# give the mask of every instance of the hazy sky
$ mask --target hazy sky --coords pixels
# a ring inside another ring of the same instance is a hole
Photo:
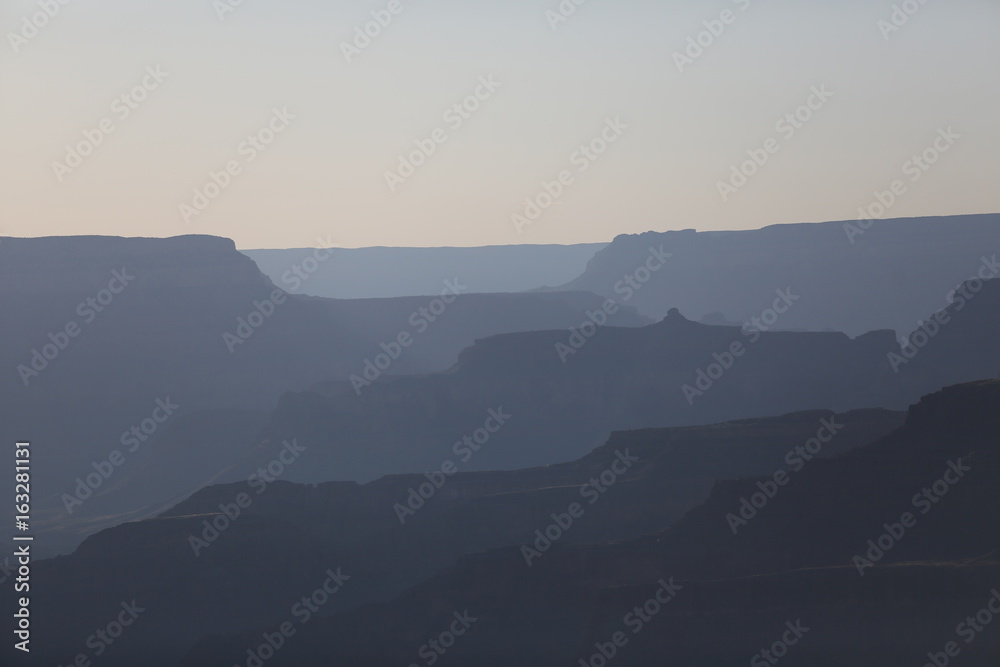
[[[892,29],[893,2],[877,0],[586,0],[564,21],[554,22],[559,0],[361,0],[354,2],[307,0],[67,0],[7,0],[0,11],[5,43],[0,48],[1,236],[96,234],[156,236],[202,233],[233,237],[241,248],[330,245],[468,245],[605,241],[620,233],[689,228],[739,230],[773,223],[852,219],[898,179],[895,202],[877,217],[1000,212],[998,173],[1000,86],[1000,3],[995,0],[909,0]],[[392,20],[348,61],[342,49],[374,12]],[[719,192],[749,151],[768,160],[739,187]],[[409,177],[386,180],[419,142],[436,148]],[[552,182],[553,203],[533,220],[526,216],[526,198],[549,203],[542,181]],[[704,51],[679,68],[675,55],[701,34]],[[811,99],[808,121],[775,124]],[[478,90],[466,119],[449,109]],[[935,164],[905,164],[927,149]],[[193,191],[207,188],[216,197],[200,202]],[[601,155],[577,152],[593,140]],[[809,91],[825,87],[833,96],[824,100]],[[519,231],[511,218],[525,214]]]

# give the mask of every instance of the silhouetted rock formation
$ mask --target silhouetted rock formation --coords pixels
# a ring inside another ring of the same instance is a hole
[[[55,658],[73,650],[73,639],[96,623],[123,598],[149,601],[147,616],[102,662],[125,661],[136,655],[176,657],[200,637],[280,621],[299,592],[309,592],[322,582],[324,569],[340,567],[352,578],[324,611],[347,608],[391,597],[431,576],[463,555],[528,540],[576,501],[587,513],[562,538],[567,542],[621,540],[664,529],[706,498],[716,479],[768,473],[784,465],[785,454],[814,436],[824,419],[844,424],[846,429],[821,455],[830,455],[857,447],[898,427],[902,414],[866,410],[842,415],[819,411],[711,426],[616,433],[607,443],[574,463],[508,472],[459,473],[438,479],[440,489],[426,475],[393,475],[362,486],[337,481],[308,487],[277,481],[259,494],[247,482],[209,487],[157,518],[118,526],[91,537],[72,555],[37,564],[39,627],[58,627],[67,645],[54,636],[46,638]],[[204,524],[218,519],[221,505],[232,507],[241,492],[253,500],[214,540]]]
[[[671,663],[706,666],[744,664],[785,637],[788,656],[782,664],[882,666],[888,664],[921,664],[952,641],[969,664],[992,665],[1000,654],[1000,636],[990,629],[974,633],[975,617],[998,594],[1000,535],[986,519],[1000,511],[1000,448],[996,437],[1000,424],[1000,382],[990,381],[952,387],[924,399],[911,409],[905,425],[871,445],[828,459],[811,461],[785,485],[734,536],[726,516],[774,477],[720,483],[705,502],[673,528],[654,536],[604,545],[557,544],[529,568],[517,546],[467,556],[445,571],[390,602],[340,614],[303,626],[274,659],[275,665],[317,666],[345,661],[362,666],[410,661],[426,639],[437,635],[451,610],[467,610],[478,619],[475,627],[439,660],[441,665],[573,665],[589,658],[621,631],[627,643],[616,650],[624,664],[641,666]],[[236,662],[259,642],[264,627],[222,640],[207,640],[180,664],[195,666]],[[650,604],[645,621],[635,608],[654,598],[664,583],[678,589],[667,604]],[[873,558],[870,568],[856,558]]]
[[[645,260],[652,245],[674,255],[629,302],[642,313],[659,319],[673,306],[695,321],[713,313],[739,323],[757,315],[771,303],[775,289],[789,288],[803,298],[776,325],[785,330],[841,331],[854,335],[887,328],[901,334],[911,331],[918,320],[945,306],[948,292],[977,274],[984,258],[993,261],[993,277],[997,277],[996,254],[1000,249],[1000,214],[878,220],[860,225],[857,221],[775,225],[756,230],[721,232],[676,231],[621,235],[596,255],[582,275],[558,289],[581,289],[614,298],[614,287],[623,275],[635,271]]]

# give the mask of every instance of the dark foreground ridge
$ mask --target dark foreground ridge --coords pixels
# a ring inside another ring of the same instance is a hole
[[[624,664],[644,666],[671,663],[708,666],[769,663],[767,657],[786,656],[783,665],[921,665],[945,651],[960,651],[964,664],[987,665],[1000,647],[1000,634],[986,623],[1000,605],[1000,535],[982,524],[1000,509],[1000,408],[1000,381],[987,381],[951,387],[924,398],[910,410],[904,425],[870,445],[807,464],[734,534],[727,517],[775,477],[720,482],[702,505],[688,513],[675,527],[647,537],[602,544],[557,544],[528,568],[519,545],[466,556],[440,574],[389,602],[322,618],[298,629],[270,664],[303,667],[336,664],[371,665],[408,664],[428,638],[439,637],[453,610],[467,611],[477,619],[473,627],[439,658],[438,665],[558,665],[603,664],[597,655],[615,653]],[[207,640],[177,665],[247,664],[247,647],[257,647],[267,626],[229,638]]]
[[[865,410],[844,414],[816,411],[702,427],[616,432],[607,443],[574,463],[516,471],[390,476],[366,485],[338,482],[304,486],[285,482],[219,485],[206,488],[156,519],[123,524],[87,539],[73,555],[39,563],[38,622],[56,660],[65,660],[122,599],[135,599],[148,609],[144,617],[101,662],[142,658],[147,664],[152,646],[163,659],[176,659],[203,637],[282,622],[296,599],[323,583],[326,570],[340,567],[352,579],[322,609],[326,613],[392,598],[454,563],[463,555],[537,539],[535,530],[547,531],[553,514],[563,515],[574,502],[584,512],[557,542],[561,543],[618,541],[662,530],[706,499],[717,479],[766,474],[789,465],[785,459],[832,422],[843,429],[815,455],[828,456],[865,444],[898,427],[902,414],[879,410]]]

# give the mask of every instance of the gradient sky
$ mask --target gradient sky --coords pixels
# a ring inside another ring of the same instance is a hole
[[[997,212],[1000,87],[1000,3],[995,0],[930,0],[885,40],[877,21],[890,19],[894,3],[877,0],[709,0],[588,0],[553,31],[545,16],[558,0],[401,0],[403,11],[348,64],[339,45],[390,1],[246,0],[220,20],[211,0],[71,0],[15,53],[10,34],[21,34],[23,17],[40,11],[37,2],[7,0],[0,11],[5,43],[0,48],[1,236],[92,234],[158,237],[200,232],[234,238],[240,248],[397,245],[426,246],[607,241],[619,233],[690,228],[705,230],[754,228],[773,223],[853,219],[897,178],[908,188],[883,217]],[[510,217],[563,169],[573,170],[575,181],[538,219],[518,233]],[[392,194],[383,175],[438,126],[450,138]],[[724,203],[716,184],[771,136],[782,148]],[[243,169],[202,213],[185,223],[178,208],[233,158]],[[736,17],[696,61],[679,73],[672,56],[726,8]],[[607,118],[619,117],[629,128],[582,174],[569,162],[575,150],[597,136]],[[835,94],[791,139],[781,138],[774,122],[806,101],[811,86],[824,85]],[[266,125],[274,107],[287,109],[297,117],[251,164],[237,150],[243,140]],[[52,165],[107,116],[116,128],[60,183]],[[484,74],[503,84],[459,129],[449,129],[441,114],[474,90]],[[933,144],[939,128],[951,126],[960,137],[916,183],[903,173],[903,163]],[[146,67],[158,65],[169,76],[123,121],[112,110],[112,102],[141,81]]]

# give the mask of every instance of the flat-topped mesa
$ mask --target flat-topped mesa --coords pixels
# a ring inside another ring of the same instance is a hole
[[[946,305],[945,295],[963,280],[1000,276],[1000,267],[994,257],[1000,242],[1000,214],[977,215],[878,220],[860,234],[855,234],[857,220],[807,224],[776,225],[754,230],[715,232],[651,232],[621,235],[595,254],[582,275],[557,289],[587,290],[610,298],[621,298],[617,281],[642,269],[651,256],[670,256],[648,281],[629,293],[628,304],[647,316],[660,320],[671,306],[697,321],[711,315],[717,321],[744,322],[768,308],[777,290],[790,290],[802,298],[778,318],[779,328],[818,331],[842,331],[853,336],[872,330],[891,329],[905,335],[918,320]]]
[[[57,293],[91,293],[106,286],[112,271],[125,269],[136,276],[136,282],[146,288],[167,285],[178,287],[196,287],[208,285],[227,286],[241,285],[264,291],[271,289],[271,283],[251,260],[237,251],[232,239],[205,235],[184,235],[165,239],[94,236],[75,237],[5,238],[0,243],[0,293],[36,294]]]

